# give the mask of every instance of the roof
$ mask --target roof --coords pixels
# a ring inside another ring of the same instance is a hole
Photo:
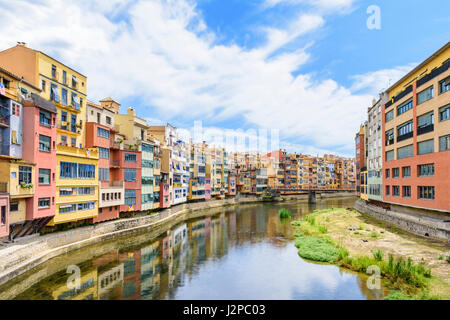
[[[33,103],[38,107],[52,113],[57,113],[57,109],[54,103],[51,102],[47,100],[36,94],[32,93],[31,94],[29,97],[30,97],[32,102]]]
[[[389,92],[403,82],[411,75],[419,70],[429,63],[432,60],[438,56],[443,52],[450,47],[450,42],[447,42],[446,44],[421,63],[416,67],[387,89],[386,92]]]

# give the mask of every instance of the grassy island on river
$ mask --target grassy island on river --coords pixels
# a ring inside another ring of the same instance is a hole
[[[405,233],[385,223],[380,222],[366,216],[352,209],[333,209],[317,210],[298,221],[291,222],[296,231],[296,240],[295,244],[301,257],[308,260],[335,264],[359,272],[366,272],[369,267],[376,266],[381,274],[381,280],[391,292],[385,299],[450,299],[450,265],[447,254],[449,247],[446,243],[424,239]]]

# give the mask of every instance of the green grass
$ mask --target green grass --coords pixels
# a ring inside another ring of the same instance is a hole
[[[405,295],[399,291],[392,291],[391,293],[384,298],[384,300],[411,300],[411,298],[409,296]]]
[[[384,252],[381,250],[375,250],[377,251],[372,251],[372,253],[374,257],[377,261],[382,261],[384,257]]]
[[[280,210],[279,211],[278,213],[280,218],[290,218],[291,216],[291,212],[288,210],[284,208]]]
[[[335,263],[339,256],[339,251],[334,245],[330,239],[325,238],[321,238],[309,236],[301,236],[295,241],[295,245],[298,249],[298,253],[302,258],[314,261],[333,263]]]
[[[318,229],[321,234],[325,234],[328,233],[328,230],[326,226],[321,225],[317,227],[319,228]]]

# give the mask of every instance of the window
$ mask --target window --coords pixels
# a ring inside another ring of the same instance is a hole
[[[153,153],[153,146],[143,143],[142,146],[142,151]]]
[[[94,195],[95,193],[95,187],[78,187],[78,195]]]
[[[58,86],[54,84],[51,84],[51,86],[50,99],[59,103],[60,101],[60,97],[58,91]]]
[[[386,154],[386,161],[390,161],[394,160],[394,150],[390,150],[392,151],[387,151]]]
[[[391,112],[386,113],[386,122],[387,122],[391,121],[394,117],[394,110],[389,111]]]
[[[109,168],[99,168],[99,180],[102,181],[109,181],[110,179],[110,173]]]
[[[62,81],[65,85],[67,82],[67,75],[66,71],[63,70],[62,75]]]
[[[111,117],[107,116],[106,117],[106,122],[107,124],[111,124]]]
[[[450,135],[445,135],[447,136],[440,137],[439,139],[440,147],[440,152],[450,150]]]
[[[75,212],[77,207],[76,204],[71,204],[73,205],[63,205],[59,206],[59,213],[62,214],[68,213]]]
[[[390,186],[386,186],[386,195],[389,196],[390,194]]]
[[[60,178],[69,178],[76,179],[77,177],[77,163],[60,162]]]
[[[76,76],[72,76],[72,87],[76,87],[78,83],[77,78],[76,80]]]
[[[71,131],[75,133],[77,132],[76,121],[77,123],[77,116],[73,114],[71,116]]]
[[[72,92],[71,95],[71,104],[76,110],[80,110],[80,106],[78,98],[78,95],[76,93]]]
[[[40,111],[40,115],[39,113],[40,119],[40,125],[42,125],[47,127],[51,127],[51,114],[45,111],[41,110]]]
[[[5,225],[6,223],[6,206],[2,206],[1,209],[1,214],[0,221],[1,225]]]
[[[59,190],[60,192],[59,191],[60,196],[69,196],[76,195],[76,187],[72,187],[66,188],[61,187]]]
[[[95,209],[95,202],[89,202],[85,203],[79,203],[78,206],[78,211],[84,211],[91,210]]]
[[[386,178],[389,178],[390,176],[390,169],[386,169],[385,172]]]
[[[149,160],[142,160],[142,167],[145,168],[153,168],[153,161]]]
[[[136,162],[137,160],[136,154],[133,154],[125,153],[125,161],[128,162]]]
[[[142,185],[153,185],[153,178],[151,177],[142,177],[141,181]]]
[[[50,198],[42,198],[38,199],[38,209],[45,209],[50,208]]]
[[[419,165],[418,168],[418,176],[421,177],[434,176],[434,164],[425,164],[423,165]]]
[[[386,131],[386,146],[388,146],[394,143],[394,129],[393,129]]]
[[[397,149],[397,159],[402,159],[410,157],[414,156],[413,155],[413,145],[410,145],[400,148]]]
[[[392,186],[392,195],[397,197],[400,196],[400,187],[398,186]]]
[[[52,65],[52,69],[51,73],[53,78],[56,78],[57,72],[56,74],[56,70],[57,70],[55,65]]]
[[[399,172],[400,172],[399,168],[393,168],[392,171],[393,178],[398,178],[399,176]]]
[[[443,80],[439,83],[440,91],[441,94],[445,92],[450,90],[450,77],[447,78]]]
[[[98,127],[97,130],[98,128],[97,132],[99,137],[101,137],[109,139],[110,137],[110,132],[108,130]]]
[[[39,169],[39,184],[42,185],[49,185],[50,183],[50,170],[48,169]]]
[[[125,190],[125,205],[129,206],[136,205],[136,190]]]
[[[19,166],[19,184],[31,184],[32,182],[32,167],[23,166]]]
[[[411,187],[409,186],[403,186],[402,189],[402,196],[405,198],[411,198]]]
[[[67,136],[63,135],[60,136],[61,142],[62,145],[67,145]]]
[[[433,98],[434,96],[434,87],[432,86],[417,94],[417,104],[420,104],[425,102]]]
[[[410,177],[411,175],[411,167],[409,166],[405,167],[403,167],[402,170],[402,174],[403,178]]]
[[[449,120],[450,118],[450,104],[439,109],[440,118],[440,122],[441,121]]]
[[[39,135],[39,151],[50,152],[51,150],[51,138],[47,136],[41,135]]]
[[[434,139],[430,139],[432,140],[429,140],[421,142],[418,143],[418,155],[422,155],[432,153],[434,152]]]
[[[398,137],[403,136],[409,134],[413,132],[413,121],[411,120],[397,127],[398,135]]]
[[[435,198],[435,187],[433,186],[419,186],[418,189],[418,198],[422,200],[434,200]]]
[[[429,113],[422,115],[418,117],[418,128],[419,134],[429,132],[433,130],[423,130],[426,129],[428,127],[432,127],[434,124],[434,112],[429,112]]]
[[[130,182],[136,181],[136,169],[125,169],[125,181]]]
[[[15,212],[19,211],[19,203],[17,202],[10,202],[10,212]]]
[[[41,87],[42,91],[45,92],[46,90],[46,81],[44,80],[42,80]]]
[[[63,88],[61,90],[62,95],[61,93],[62,100],[61,98],[62,102],[61,103],[65,105],[69,104],[68,103],[68,93],[67,89]]]
[[[76,147],[76,138],[72,137],[71,140],[71,145],[72,147]]]
[[[413,101],[411,98],[410,100],[404,103],[399,106],[398,105],[397,111],[397,115],[400,115],[412,109],[413,105]]]
[[[95,165],[82,164],[78,164],[78,179],[95,179]]]
[[[110,150],[106,148],[99,147],[99,158],[105,159],[109,159],[110,157]]]

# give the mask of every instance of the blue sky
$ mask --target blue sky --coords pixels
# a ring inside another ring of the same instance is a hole
[[[87,0],[67,2],[62,0],[14,1],[0,0],[0,26],[3,31],[0,48],[7,48],[19,41],[25,41],[30,47],[46,52],[88,75],[89,100],[96,101],[107,96],[117,99],[125,109],[132,106],[153,125],[165,120],[180,128],[191,129],[195,120],[203,120],[203,126],[217,133],[225,129],[280,129],[281,144],[291,151],[322,154],[331,153],[353,156],[353,138],[373,98],[381,91],[450,40],[450,2],[437,0],[424,1],[298,0]],[[381,13],[381,30],[370,30],[366,27],[367,7],[377,4]]]

